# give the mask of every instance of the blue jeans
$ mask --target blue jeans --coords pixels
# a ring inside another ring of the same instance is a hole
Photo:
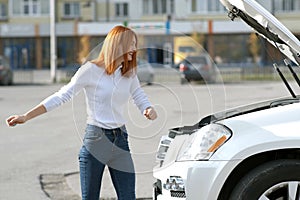
[[[119,200],[135,200],[135,178],[134,167],[128,144],[128,135],[125,126],[115,129],[105,129],[91,125],[87,125],[86,132],[84,138],[84,143],[80,151],[79,156],[80,178],[81,184],[82,200],[99,200],[102,176],[105,167],[107,164],[111,178]]]

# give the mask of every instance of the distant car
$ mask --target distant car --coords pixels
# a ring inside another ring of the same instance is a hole
[[[171,67],[167,64],[157,63],[150,63],[154,70],[155,69],[164,69],[169,68]]]
[[[143,82],[149,85],[152,83],[153,83],[154,76],[154,72],[153,68],[150,63],[149,64],[146,60],[140,59],[138,59],[137,62],[138,67],[137,70],[137,75],[141,83],[142,82]],[[81,64],[77,63],[71,63],[60,69],[66,72],[66,78],[72,78],[73,76],[81,66]]]
[[[137,62],[137,75],[141,83],[142,82],[143,82],[149,85],[151,85],[153,83],[154,77],[154,70],[150,63],[145,60],[141,59],[138,59]]]
[[[69,78],[73,77],[73,76],[77,71],[80,67],[82,65],[78,63],[70,63],[72,64],[68,64],[62,68],[60,69],[66,72],[66,77]]]
[[[0,84],[3,85],[11,85],[13,82],[13,72],[8,61],[5,57],[1,56],[0,57]]]
[[[182,74],[182,79],[181,83],[193,81],[202,81],[202,80],[209,83],[214,83],[216,80],[216,67],[215,65],[208,54],[202,54],[198,56],[189,56],[187,57],[177,65],[177,67]]]

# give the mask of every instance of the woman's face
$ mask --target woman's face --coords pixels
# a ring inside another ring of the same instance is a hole
[[[128,61],[131,61],[133,58],[133,54],[136,50],[136,44],[137,42],[135,37],[133,37],[133,39],[131,43],[130,44],[129,50],[127,54]]]

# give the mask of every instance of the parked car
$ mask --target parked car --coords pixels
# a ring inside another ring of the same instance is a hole
[[[217,74],[216,70],[216,66],[208,54],[200,54],[202,55],[194,56],[188,56],[182,61],[177,65],[179,69],[179,70],[182,74],[182,78],[181,83],[183,83],[193,81],[202,81],[202,80],[208,83],[214,83],[216,80]]]
[[[68,64],[62,68],[61,69],[61,70],[65,71],[66,75],[66,78],[70,79],[70,78],[74,77],[73,76],[78,70],[81,66],[81,64],[79,63],[72,63]]]
[[[0,56],[0,84],[3,85],[11,85],[13,82],[13,72],[8,61],[4,56]]]
[[[150,63],[145,60],[141,59],[137,59],[137,75],[141,83],[142,82],[143,82],[149,85],[151,85],[153,83],[154,77],[154,70]]]
[[[207,116],[194,125],[174,128],[170,130],[168,135],[163,136],[159,144],[157,155],[158,164],[153,171],[153,175],[157,180],[154,185],[153,199],[174,200],[182,199],[195,200],[275,200],[286,199],[295,200],[300,198],[300,96],[295,94],[289,83],[282,74],[279,68],[273,64],[292,96],[257,103],[250,105],[242,106]],[[289,60],[300,66],[295,56],[300,56],[300,42],[293,34],[272,15],[254,0],[220,0],[229,12],[228,16],[233,20],[240,18],[255,30],[261,36],[271,43],[290,60],[285,59],[286,66],[290,69]],[[296,74],[290,70],[299,86],[300,82]]]
[[[143,82],[149,85],[152,83],[153,83],[154,76],[154,72],[153,68],[150,63],[149,64],[146,60],[140,59],[138,59],[137,62],[138,67],[137,70],[137,75],[141,83],[142,82]],[[80,68],[81,64],[77,63],[71,63],[60,69],[66,72],[66,76],[67,78],[71,78],[77,71]]]

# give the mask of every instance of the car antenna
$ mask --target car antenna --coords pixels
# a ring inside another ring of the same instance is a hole
[[[282,73],[279,68],[277,64],[275,63],[274,62],[273,66],[276,70],[278,73],[280,77],[283,81],[285,85],[289,91],[293,98],[296,98],[296,96],[291,87]]]

